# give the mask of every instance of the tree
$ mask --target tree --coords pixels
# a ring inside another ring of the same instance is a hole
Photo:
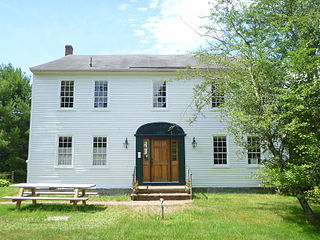
[[[204,70],[188,70],[182,73],[180,77],[200,77],[204,80],[195,89],[195,120],[206,104],[210,102],[211,92],[206,90],[212,83],[225,94],[225,103],[221,106],[221,110],[228,124],[230,132],[234,135],[239,144],[245,145],[243,135],[253,135],[259,137],[262,147],[268,151],[270,156],[266,159],[259,176],[265,186],[274,186],[281,192],[296,196],[309,221],[316,225],[320,225],[320,220],[312,210],[306,198],[306,191],[311,190],[320,185],[320,82],[319,75],[320,69],[320,0],[256,0],[249,3],[235,0],[218,0],[212,7],[210,17],[210,25],[205,26],[210,45],[206,48],[199,51],[197,55],[202,64],[221,66],[214,71]]]
[[[20,69],[15,68],[10,64],[0,66],[0,172],[15,171],[15,177],[16,181],[25,181],[26,175],[26,162],[28,150],[29,124],[30,112],[31,87],[30,84],[30,78],[25,75]]]

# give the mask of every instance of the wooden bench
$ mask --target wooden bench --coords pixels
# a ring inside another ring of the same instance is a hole
[[[66,192],[60,191],[62,192],[57,192],[41,191],[36,191],[35,194],[42,195],[62,195],[60,196],[67,195],[74,195],[74,192]],[[98,195],[98,193],[96,192],[86,192],[85,195]],[[23,195],[25,196],[32,195],[32,192],[24,192]]]
[[[77,208],[77,204],[80,200],[84,204],[86,204],[86,202],[88,199],[88,197],[82,197],[74,198],[76,197],[71,198],[59,197],[42,197],[26,196],[22,197],[16,196],[8,196],[6,197],[1,197],[4,199],[10,199],[13,201],[11,202],[16,202],[16,209],[20,209],[21,203],[22,201],[27,200],[32,200],[34,204],[35,204],[37,200],[58,200],[62,201],[61,200],[71,201],[70,202],[72,205],[73,210],[76,210]]]

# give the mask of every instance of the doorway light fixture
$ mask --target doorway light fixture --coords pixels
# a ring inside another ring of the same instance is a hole
[[[123,144],[124,148],[126,148],[127,149],[129,145],[128,139],[126,138]]]
[[[192,143],[191,143],[193,148],[196,148],[198,143],[197,142],[194,136],[193,139]]]

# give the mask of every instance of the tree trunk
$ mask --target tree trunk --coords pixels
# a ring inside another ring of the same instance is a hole
[[[305,214],[306,214],[307,218],[309,221],[309,222],[313,224],[313,225],[320,226],[320,218],[317,217],[309,205],[309,204],[303,195],[304,194],[298,193],[296,196],[299,201],[300,204],[303,209]]]

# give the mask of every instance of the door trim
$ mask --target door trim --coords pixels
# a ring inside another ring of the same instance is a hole
[[[185,185],[185,137],[186,135],[181,127],[176,124],[164,122],[156,122],[152,123],[145,124],[139,127],[135,134],[136,138],[136,176],[138,181],[140,185]],[[143,182],[143,158],[142,160],[143,152],[143,138],[158,139],[177,139],[178,143],[178,149],[179,161],[178,165],[179,171],[178,169],[179,174],[178,181],[160,182]]]

